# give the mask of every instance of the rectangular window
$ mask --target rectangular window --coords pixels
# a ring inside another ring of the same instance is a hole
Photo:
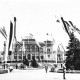
[[[47,49],[47,52],[50,53],[50,49]]]
[[[22,59],[22,54],[19,54],[19,59]]]

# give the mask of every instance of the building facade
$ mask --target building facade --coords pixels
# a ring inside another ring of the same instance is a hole
[[[39,46],[36,41],[33,37],[34,36],[27,36],[21,39],[23,40],[20,42],[19,41],[20,45],[17,45],[17,53],[14,54],[14,60],[17,61],[21,61],[25,58],[29,60],[30,61],[34,58],[38,61],[42,61],[43,59],[43,48],[42,48],[44,44],[40,43]]]
[[[63,52],[58,50],[59,51],[54,51],[53,46],[54,48],[54,44],[53,41],[47,40],[43,42],[37,42],[35,38],[32,36],[31,35],[23,37],[21,41],[18,43],[16,43],[15,50],[12,51],[10,55],[8,55],[8,61],[22,61],[26,58],[28,61],[32,61],[30,60],[34,59],[39,62],[47,62],[58,63],[62,63],[63,59]]]

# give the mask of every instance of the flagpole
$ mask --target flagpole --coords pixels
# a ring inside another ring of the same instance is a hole
[[[4,63],[5,67],[4,68],[6,69],[7,60],[8,56],[9,48],[9,35],[7,35],[6,45],[5,56],[5,65]],[[8,30],[10,31],[10,29]],[[10,33],[11,32],[9,32],[9,33]]]
[[[8,49],[9,45],[8,47],[9,41],[9,37],[7,37],[6,45],[5,56],[5,65],[4,63],[5,67],[4,68],[6,69],[7,60],[8,56],[9,48]]]
[[[5,65],[6,63],[7,65],[7,60],[9,51],[11,44],[13,31],[13,26],[12,22],[10,22],[9,35],[7,37],[6,44],[5,57]],[[5,66],[6,69],[6,65]]]

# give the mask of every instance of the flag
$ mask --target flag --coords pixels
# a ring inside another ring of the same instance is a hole
[[[65,22],[62,16],[61,19],[63,23],[65,30],[70,37],[70,33],[71,34],[69,30],[69,26],[70,26],[66,20]]]
[[[13,29],[13,24],[14,23],[10,22],[10,29],[9,40],[9,48],[10,50],[11,41],[12,41]]]
[[[73,24],[70,20],[69,22],[73,27]]]
[[[41,47],[38,41],[36,41],[37,45],[40,47]]]
[[[7,62],[7,58],[9,53],[11,53],[9,50],[11,44],[13,31],[13,25],[11,21],[10,22],[10,30],[8,31],[10,31],[8,36],[7,37],[6,45],[5,58],[5,62]]]
[[[73,24],[70,20],[69,22],[72,27],[73,28],[71,28],[73,32],[77,31],[80,35],[80,30],[74,25]]]
[[[5,30],[2,28],[0,28],[0,33],[5,37],[3,38],[7,39],[7,35]]]
[[[30,40],[31,39],[33,38],[33,34],[29,33]]]
[[[7,38],[7,34],[4,26],[3,25],[3,30]]]
[[[14,23],[10,22],[10,29],[9,40],[9,50],[8,54],[11,55],[12,52],[10,48],[12,48],[12,42],[13,30],[13,24]]]
[[[16,17],[14,17],[14,21],[16,21]]]

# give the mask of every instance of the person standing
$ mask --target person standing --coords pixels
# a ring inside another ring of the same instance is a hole
[[[45,68],[46,74],[48,70],[48,66],[46,64]]]
[[[13,71],[13,67],[11,66],[9,66],[9,72],[12,72]]]
[[[18,65],[16,63],[16,69],[18,69]]]
[[[66,68],[64,64],[63,65],[63,79],[65,80],[66,78],[65,79]]]

